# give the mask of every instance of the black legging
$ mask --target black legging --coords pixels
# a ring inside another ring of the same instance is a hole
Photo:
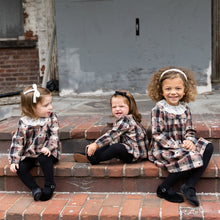
[[[88,158],[91,164],[97,164],[102,161],[106,161],[111,159],[114,158],[118,158],[124,162],[125,163],[131,163],[133,159],[134,158],[132,154],[128,153],[128,152],[123,144],[119,143],[117,143],[115,144],[109,145],[99,148],[95,151],[94,155],[90,156],[87,155]]]
[[[45,186],[47,186],[54,185],[53,166],[53,164],[57,162],[58,160],[54,157],[52,155],[49,157],[42,154],[41,154],[36,158],[26,158],[23,160],[19,162],[19,169],[17,170],[17,174],[24,184],[31,190],[35,189],[39,187],[35,181],[33,177],[30,173],[30,170],[35,166],[37,161],[40,163],[40,167],[41,167],[44,174],[45,182]]]
[[[177,181],[186,176],[190,176],[189,177],[187,180],[186,185],[191,187],[195,187],[196,184],[205,170],[208,165],[209,162],[213,152],[213,147],[212,143],[209,143],[206,147],[206,148],[203,155],[203,166],[200,167],[189,171],[180,172],[176,173],[170,173],[167,178],[166,178],[162,184],[166,184],[169,186],[173,186]]]

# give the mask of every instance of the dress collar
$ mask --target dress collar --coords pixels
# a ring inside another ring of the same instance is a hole
[[[27,116],[25,116],[20,119],[24,122],[23,123],[29,126],[36,126],[38,125],[42,126],[50,119],[48,118],[40,118],[36,120],[34,120],[34,119]]]
[[[185,104],[178,103],[180,104],[177,106],[173,106],[168,104],[164,98],[163,100],[159,101],[159,105],[160,103],[164,108],[165,111],[169,113],[171,113],[177,115],[183,114],[186,110],[186,108]]]

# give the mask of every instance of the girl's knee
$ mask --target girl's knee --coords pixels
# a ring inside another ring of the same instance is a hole
[[[204,150],[210,154],[212,154],[214,150],[214,147],[212,143],[210,143],[206,146],[206,150]]]

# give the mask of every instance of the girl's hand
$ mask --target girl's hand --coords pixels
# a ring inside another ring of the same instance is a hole
[[[41,153],[45,154],[44,155],[49,157],[51,154],[50,150],[48,148],[44,147],[41,149]]]
[[[93,143],[87,146],[87,152],[88,156],[92,156],[95,152],[98,147],[99,146],[95,143]]]
[[[10,171],[14,173],[16,173],[19,168],[19,164],[16,164],[14,163],[10,165]]]
[[[184,140],[183,143],[183,147],[187,149],[187,150],[194,151],[196,150],[196,148],[192,141],[188,140]]]

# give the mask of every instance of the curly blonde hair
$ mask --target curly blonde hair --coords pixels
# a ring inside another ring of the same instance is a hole
[[[180,101],[189,103],[191,101],[195,101],[195,99],[197,95],[197,90],[195,76],[194,72],[185,68],[181,67],[182,68],[172,67],[163,67],[153,74],[153,75],[147,89],[148,91],[148,95],[152,100],[157,102],[165,98],[163,96],[162,85],[164,80],[167,79],[172,79],[178,77],[179,77],[183,80],[185,89],[185,94],[181,100]],[[161,77],[161,74],[165,71],[170,69],[178,69],[184,72],[187,78],[187,81],[184,76],[184,75],[174,70],[175,71],[170,71],[165,74]]]
[[[36,103],[33,103],[33,96],[34,92],[33,91],[26,94],[24,94],[24,92],[29,90],[32,89],[32,86],[29,86],[25,88],[21,94],[21,103],[20,105],[22,113],[23,116],[27,116],[31,118],[36,119],[37,117],[35,114],[34,109],[35,109],[37,104],[42,102],[43,98],[46,96],[51,95],[51,92],[49,90],[38,85],[37,84],[37,89],[40,93],[40,97],[37,97],[36,99]]]
[[[117,97],[119,96],[123,98],[125,102],[129,107],[129,114],[133,114],[132,115],[136,121],[141,122],[141,115],[138,110],[135,99],[134,98],[130,92],[125,90],[118,90],[111,96],[110,100],[110,104],[112,107],[112,99],[113,97]]]

